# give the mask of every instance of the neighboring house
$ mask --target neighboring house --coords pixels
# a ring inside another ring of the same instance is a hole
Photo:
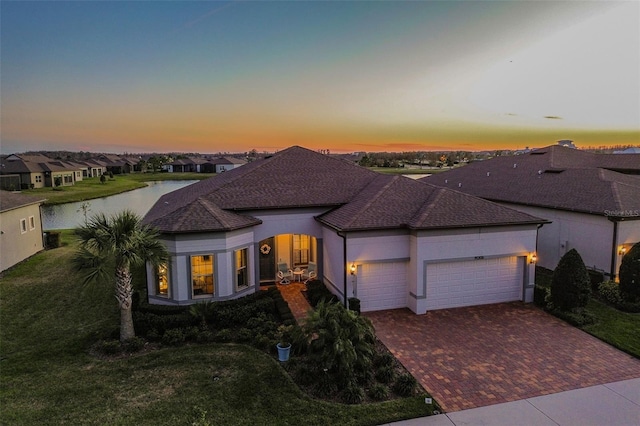
[[[380,174],[343,160],[298,147],[291,147],[264,159],[255,161],[165,195],[148,212],[143,222],[158,228],[171,256],[168,263],[155,270],[147,269],[149,302],[160,304],[189,304],[201,301],[236,298],[257,291],[260,285],[274,282],[279,262],[290,268],[316,266],[318,277],[340,298],[358,296],[364,311],[407,307],[417,313],[443,308],[519,300],[532,301],[535,268],[530,262],[534,253],[538,228],[545,220],[475,197],[403,177]]]
[[[556,145],[552,145],[515,157],[499,157],[428,177],[422,181],[442,187],[450,188],[503,204],[529,214],[552,221],[539,230],[538,250],[539,265],[553,270],[564,253],[574,248],[580,253],[587,267],[603,271],[612,279],[617,275],[623,253],[640,240],[640,154],[597,154]]]
[[[98,177],[108,172],[107,171],[106,163],[96,159],[86,159],[88,160],[78,161],[78,163],[86,166],[82,170],[83,174],[83,178]]]
[[[44,200],[42,198],[29,196],[19,193],[4,191],[0,191],[0,271],[3,271],[33,255],[43,249],[43,234],[40,210],[40,206]]]
[[[164,169],[171,173],[198,172],[199,168],[200,162],[204,162],[204,160],[196,161],[199,159],[185,158],[177,159],[165,165]]]
[[[226,157],[220,157],[212,159],[208,159],[207,161],[200,165],[199,171],[203,173],[220,173],[235,169],[248,163],[243,160],[233,157],[228,156]]]
[[[118,155],[114,154],[102,154],[95,159],[106,165],[106,171],[115,174],[124,174],[131,173],[137,165],[139,161],[128,157],[122,157]]]
[[[69,186],[74,184],[77,176],[82,174],[79,166],[71,163],[52,159],[40,154],[12,154],[3,159],[0,165],[0,174],[14,174],[20,176],[20,189],[37,188],[59,186]]]

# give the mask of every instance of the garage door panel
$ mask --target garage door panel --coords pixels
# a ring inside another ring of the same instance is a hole
[[[512,257],[481,259],[453,262],[427,264],[427,309],[438,309],[521,300],[524,262],[516,256]]]
[[[361,311],[369,311],[400,308],[407,306],[407,263],[403,262],[390,262],[386,263],[379,263],[363,264],[359,266],[357,277],[356,292],[356,296],[361,300]]]

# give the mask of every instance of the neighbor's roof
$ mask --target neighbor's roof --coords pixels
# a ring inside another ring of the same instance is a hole
[[[35,204],[39,204],[45,201],[45,199],[40,197],[32,196],[23,194],[19,192],[12,192],[8,191],[0,190],[0,211],[3,212]]]
[[[396,228],[422,229],[533,223],[543,223],[541,219],[483,200],[450,190],[443,190],[429,184],[398,176],[382,175],[342,159],[325,155],[303,148],[295,146],[275,154],[271,157],[256,161],[165,195],[154,205],[144,218],[145,223],[155,226],[162,232],[197,232],[230,230],[258,224],[259,220],[248,215],[247,211],[290,208],[325,207],[331,210],[318,218],[321,222],[341,230],[358,230]]]
[[[420,180],[445,188],[450,188],[490,200],[511,203],[582,212],[591,214],[615,216],[615,212],[640,211],[640,154],[621,155],[611,154],[597,154],[555,145],[517,156],[499,157],[481,162],[477,162],[428,177]]]

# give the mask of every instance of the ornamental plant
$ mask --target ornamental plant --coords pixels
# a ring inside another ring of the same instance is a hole
[[[551,301],[554,307],[564,311],[570,311],[580,308],[584,308],[588,303],[591,293],[590,279],[587,270],[581,257],[575,249],[572,249],[561,258],[552,276],[551,289]]]

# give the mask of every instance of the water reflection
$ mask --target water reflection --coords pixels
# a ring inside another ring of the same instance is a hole
[[[84,224],[84,212],[82,206],[83,202],[88,204],[87,213],[88,218],[97,213],[104,213],[108,216],[128,208],[141,216],[145,215],[155,202],[163,195],[197,182],[197,180],[190,180],[186,181],[161,181],[147,182],[149,186],[131,191],[102,198],[94,199],[82,202],[78,202],[42,207],[43,230],[64,229],[75,228]]]

